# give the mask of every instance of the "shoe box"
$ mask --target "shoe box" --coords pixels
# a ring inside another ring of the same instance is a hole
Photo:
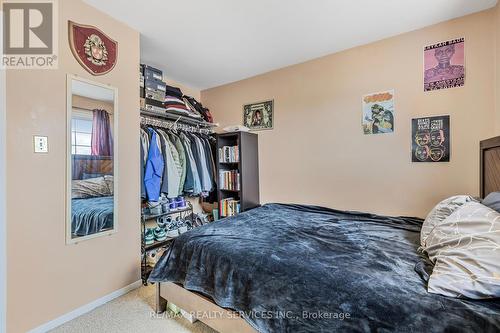
[[[151,80],[145,80],[145,98],[155,100],[162,103],[165,101],[166,89],[166,85],[165,83],[161,81]]]
[[[147,65],[141,64],[140,66],[141,94],[141,98],[144,98],[154,100],[163,103],[165,99],[166,89],[166,83],[162,82],[163,76],[162,71],[155,68]]]
[[[146,81],[162,81],[163,79],[163,75],[162,71],[151,66],[145,65],[146,64],[141,64],[141,70],[144,77]]]
[[[144,110],[163,114],[167,111],[166,110],[163,103],[160,102],[152,99],[146,98],[141,98],[140,101],[140,106],[141,110]]]

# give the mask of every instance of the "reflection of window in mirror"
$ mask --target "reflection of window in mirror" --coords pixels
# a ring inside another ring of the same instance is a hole
[[[95,237],[99,235],[105,235],[116,231],[116,199],[115,188],[116,180],[115,169],[116,165],[115,140],[113,129],[117,120],[116,107],[116,89],[97,83],[78,78],[71,77],[68,86],[68,141],[68,153],[71,157],[68,166],[69,173],[68,186],[68,207],[67,238],[70,243]]]
[[[87,110],[74,108],[73,110],[72,125],[72,154],[87,155],[91,155],[91,143],[92,131],[93,113]]]

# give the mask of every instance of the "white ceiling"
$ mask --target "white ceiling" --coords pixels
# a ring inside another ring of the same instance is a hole
[[[497,0],[204,0],[105,0],[85,0],[86,2],[131,26],[141,32],[141,61],[163,69],[165,77],[195,88],[204,89],[243,79],[275,69],[298,63],[454,18],[495,6]]]

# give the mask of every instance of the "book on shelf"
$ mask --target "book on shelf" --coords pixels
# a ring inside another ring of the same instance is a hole
[[[220,201],[220,215],[221,217],[225,217],[234,216],[240,212],[240,201],[233,198],[227,198]]]
[[[224,146],[220,148],[219,149],[219,162],[222,163],[238,163],[239,161],[239,150],[238,146]]]
[[[220,171],[219,174],[219,188],[222,190],[240,191],[240,175],[238,171],[236,170],[230,170],[228,171]]]

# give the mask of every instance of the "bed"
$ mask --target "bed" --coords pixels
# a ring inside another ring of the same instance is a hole
[[[82,237],[113,229],[113,210],[114,206],[113,187],[113,162],[112,157],[106,156],[80,155],[72,155],[72,188],[71,211],[71,238]]]
[[[72,199],[71,222],[72,235],[80,237],[89,235],[108,230],[113,229],[113,220],[114,196],[103,196],[105,197],[100,197],[77,199]]]
[[[338,331],[361,332],[375,331],[408,332],[432,331],[437,332],[500,332],[500,303],[498,299],[478,301],[446,297],[426,292],[426,285],[431,264],[417,253],[422,220],[408,217],[391,217],[355,212],[340,211],[314,206],[269,204],[248,212],[196,229],[177,238],[155,267],[150,277],[150,282],[157,282],[157,311],[163,311],[167,299],[220,332],[327,332]],[[496,138],[481,142],[481,192],[483,196],[500,188],[500,163],[495,162],[500,154],[500,140]]]

